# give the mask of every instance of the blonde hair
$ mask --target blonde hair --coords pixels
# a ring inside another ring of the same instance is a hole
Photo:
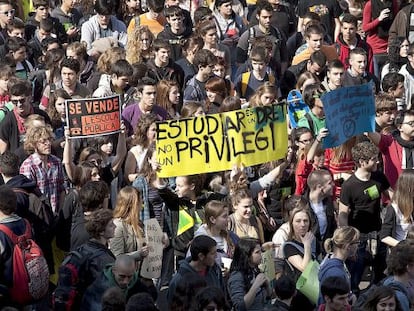
[[[401,174],[400,174],[396,184],[395,191],[393,198],[393,200],[397,205],[404,217],[405,221],[410,221],[410,216],[411,218],[414,208],[414,200],[413,196],[414,188],[414,171],[410,169],[404,169]]]
[[[347,159],[351,159],[352,161],[352,149],[355,145],[357,141],[357,137],[355,136],[349,139],[344,143],[337,147],[333,147],[333,156],[331,160],[332,163],[340,163],[345,160]]]
[[[345,226],[347,227],[343,227],[336,229],[334,233],[332,238],[330,238],[326,239],[324,243],[324,247],[327,253],[329,253],[333,252],[335,248],[343,249],[346,245],[359,240],[360,234],[359,230],[355,228],[350,226]]]
[[[136,26],[133,32],[128,35],[128,40],[126,48],[126,58],[128,62],[132,64],[139,63],[143,61],[143,55],[141,47],[141,36],[146,33],[149,37],[151,47],[154,40],[154,36],[146,24],[141,26],[137,27]]]
[[[250,107],[256,107],[263,106],[263,102],[262,104],[260,97],[264,94],[266,93],[270,93],[274,94],[275,100],[277,97],[277,91],[275,87],[276,86],[269,82],[266,82],[258,88],[255,93],[250,99],[249,101],[250,103]]]
[[[119,47],[111,47],[102,54],[99,58],[97,62],[97,67],[98,71],[102,73],[109,74],[111,70],[111,66],[117,61],[123,59],[125,59],[126,55],[125,51],[123,48]]]
[[[141,238],[143,236],[143,232],[140,223],[139,215],[142,203],[139,191],[135,188],[131,186],[126,186],[119,191],[117,198],[116,206],[114,212],[114,218],[120,218],[124,221],[131,226],[137,238]]]
[[[26,137],[24,144],[24,150],[29,153],[31,154],[35,152],[36,150],[36,144],[42,139],[47,139],[51,140],[54,137],[52,129],[50,125],[44,125],[46,126],[32,127],[28,129],[30,130],[27,130]]]

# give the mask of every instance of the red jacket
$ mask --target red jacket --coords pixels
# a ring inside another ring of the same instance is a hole
[[[388,42],[388,38],[379,38],[377,32],[377,28],[380,22],[378,18],[372,21],[371,10],[371,1],[368,1],[365,5],[363,12],[362,28],[364,32],[366,32],[367,36],[366,41],[370,45],[372,49],[374,54],[387,53]],[[394,17],[398,12],[398,4],[397,0],[393,0],[393,9]]]
[[[339,60],[344,64],[346,70],[350,67],[349,60],[349,56],[351,49],[343,40],[342,33],[340,33],[337,39],[336,44],[337,48],[337,52],[339,56]],[[373,74],[374,73],[373,58],[373,51],[370,45],[363,40],[361,38],[357,33],[357,43],[356,47],[363,48],[367,53],[367,65],[366,70]]]
[[[381,134],[381,138],[378,146],[383,157],[384,173],[388,179],[391,187],[394,188],[397,180],[402,171],[402,163],[403,151],[402,147],[396,140],[393,136],[389,135]]]
[[[325,311],[325,304],[321,304],[323,305],[320,305],[318,311]],[[351,307],[349,304],[346,309],[346,311],[351,311]]]

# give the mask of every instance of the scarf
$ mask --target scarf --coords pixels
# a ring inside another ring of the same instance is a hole
[[[24,118],[17,113],[16,109],[13,109],[14,116],[15,116],[19,132],[20,136],[21,135],[25,134],[26,130],[25,125],[24,127],[25,118]],[[33,107],[31,107],[28,115],[33,114]]]
[[[142,196],[143,200],[143,207],[141,210],[140,220],[143,222],[146,220],[151,218],[150,213],[150,208],[148,195],[149,193],[147,180],[141,175],[139,175],[135,180],[132,185],[133,187],[137,188],[140,192]]]
[[[371,0],[371,16],[372,20],[374,20],[379,17],[380,14],[383,9],[389,8],[390,10],[389,17],[384,20],[380,22],[377,29],[377,33],[378,37],[384,39],[388,38],[388,32],[390,28],[394,18],[393,9],[393,5],[392,0],[383,0],[385,1],[377,0]]]
[[[403,149],[402,164],[402,169],[413,169],[414,167],[414,141],[408,141],[401,138],[400,134],[397,130],[393,135],[399,145],[401,145]]]
[[[407,62],[406,67],[407,70],[410,75],[414,76],[414,69],[409,62]]]

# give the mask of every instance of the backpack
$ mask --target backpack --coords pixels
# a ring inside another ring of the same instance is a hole
[[[25,219],[26,229],[23,235],[18,236],[9,228],[6,225],[0,224],[0,231],[7,235],[14,245],[12,254],[13,284],[9,291],[11,300],[22,305],[26,305],[42,298],[48,293],[49,281],[49,271],[47,263],[39,246],[31,239],[31,228],[29,222]]]
[[[296,283],[301,273],[301,272],[296,269],[290,264],[288,260],[285,256],[285,247],[286,245],[290,245],[294,247],[299,250],[303,255],[304,253],[304,248],[299,245],[295,243],[287,241],[282,246],[283,259],[281,258],[275,258],[275,271],[277,278],[278,278],[283,275],[288,277]]]
[[[250,70],[246,72],[244,72],[241,77],[241,92],[240,97],[244,98],[247,90],[248,84],[251,74]],[[268,73],[268,78],[270,79],[267,81],[274,85],[276,80],[273,74],[272,73]]]
[[[19,188],[13,188],[12,190],[16,193],[22,193],[28,196],[29,202],[29,211],[32,215],[34,219],[29,219],[33,222],[35,237],[38,233],[44,235],[52,232],[54,228],[55,219],[52,208],[47,197],[42,194],[39,196],[33,192],[29,192],[23,189]]]
[[[53,294],[53,300],[54,310],[78,310],[82,297],[88,286],[92,284],[96,276],[96,268],[93,264],[93,261],[97,258],[103,255],[103,250],[94,248],[87,243],[81,246],[75,251],[71,251],[65,258],[59,268],[59,276],[56,289]]]

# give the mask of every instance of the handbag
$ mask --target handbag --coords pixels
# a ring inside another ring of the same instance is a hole
[[[306,296],[312,303],[316,305],[318,300],[319,294],[319,281],[318,276],[320,265],[316,260],[311,260],[307,265],[305,269],[301,274],[298,279],[296,283],[296,289]]]

